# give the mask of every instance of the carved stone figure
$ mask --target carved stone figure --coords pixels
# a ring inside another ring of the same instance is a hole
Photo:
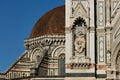
[[[84,56],[85,52],[85,46],[86,44],[85,39],[85,35],[81,33],[77,34],[79,35],[76,35],[74,43],[75,47],[75,55],[83,54]]]

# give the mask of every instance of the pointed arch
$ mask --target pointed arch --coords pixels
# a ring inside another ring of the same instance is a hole
[[[82,4],[83,3],[78,3],[74,10],[73,15],[76,16],[76,14],[80,12],[81,14],[78,15],[81,16],[87,17],[87,12],[85,8]]]

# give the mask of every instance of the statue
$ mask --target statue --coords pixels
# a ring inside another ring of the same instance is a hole
[[[77,34],[79,35],[75,35],[75,39],[74,43],[75,47],[75,55],[80,55],[78,54],[85,55],[85,49],[86,45],[85,42],[86,44],[85,39],[85,35],[80,32],[80,33]]]

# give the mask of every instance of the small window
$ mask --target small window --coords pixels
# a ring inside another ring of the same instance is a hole
[[[58,69],[59,76],[65,76],[65,55],[63,54],[59,56],[58,63],[58,67],[59,71]]]

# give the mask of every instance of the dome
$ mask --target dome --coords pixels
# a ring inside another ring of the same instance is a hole
[[[47,34],[49,35],[58,34],[58,35],[65,34],[65,6],[60,6],[62,7],[58,7],[48,12],[39,19],[33,28],[31,34],[30,33],[30,38],[32,38]]]

